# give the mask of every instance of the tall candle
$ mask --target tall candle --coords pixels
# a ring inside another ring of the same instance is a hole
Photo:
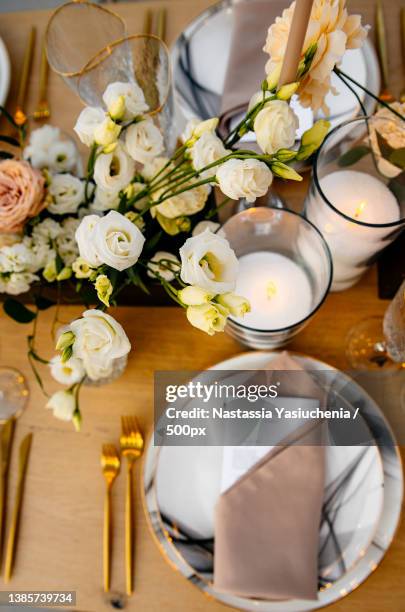
[[[331,172],[319,180],[319,185],[327,200],[339,211],[351,219],[347,219],[336,212],[326,203],[316,189],[313,188],[308,200],[306,217],[315,224],[323,235],[332,253],[334,272],[332,289],[341,290],[350,287],[357,281],[368,265],[372,256],[385,246],[384,240],[392,229],[380,225],[397,222],[400,217],[399,206],[395,197],[385,184],[373,176],[365,173],[349,170]]]
[[[245,315],[243,319],[233,318],[238,322],[248,327],[261,330],[275,330],[291,326],[301,321],[309,315],[311,311],[313,299],[309,278],[303,268],[290,258],[275,252],[259,251],[241,256],[239,260],[239,269],[235,292],[249,299],[251,306],[251,312]]]
[[[281,72],[279,80],[279,87],[285,84],[291,83],[296,81],[297,71],[303,49],[306,34],[314,0],[296,0],[295,6],[285,53]]]

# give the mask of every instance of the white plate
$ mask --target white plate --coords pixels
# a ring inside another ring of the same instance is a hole
[[[10,62],[8,53],[5,45],[2,39],[0,37],[0,105],[4,106],[6,101],[9,90],[10,82]]]
[[[316,609],[335,601],[351,591],[363,581],[382,558],[391,541],[399,519],[402,497],[402,469],[392,434],[380,410],[370,397],[355,383],[343,374],[336,371],[336,383],[347,393],[352,393],[364,406],[362,413],[373,435],[384,441],[382,447],[334,447],[328,449],[327,464],[328,482],[332,480],[354,460],[361,459],[339,505],[342,509],[333,525],[343,544],[342,557],[346,569],[342,576],[342,567],[338,560],[323,565],[320,576],[328,587],[320,591],[318,602],[292,600],[287,602],[258,601],[216,592],[211,583],[212,559],[206,551],[198,550],[198,540],[213,536],[213,508],[220,489],[222,449],[218,447],[149,447],[145,467],[145,497],[150,520],[164,552],[189,580],[221,601],[244,610],[281,611],[289,612]],[[253,352],[243,354],[217,365],[212,369],[225,370],[262,369],[276,354]],[[302,363],[314,370],[326,370],[329,366],[311,358],[297,356]],[[185,541],[166,538],[172,521],[185,536]],[[197,542],[190,548],[186,541],[194,538]],[[161,515],[165,516],[164,524]]]

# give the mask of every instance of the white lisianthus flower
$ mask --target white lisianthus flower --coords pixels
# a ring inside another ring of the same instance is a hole
[[[95,129],[105,120],[105,113],[101,107],[85,107],[81,112],[73,129],[79,138],[81,142],[87,146],[91,146],[95,141]]]
[[[194,144],[190,150],[190,153],[194,169],[198,171],[224,157],[231,152],[226,150],[221,139],[215,134],[215,133],[207,131],[203,133],[199,139]],[[202,179],[208,178],[210,176],[215,176],[216,170],[215,167],[202,172],[200,175]]]
[[[216,177],[218,181],[220,189],[224,194],[232,199],[246,198],[247,202],[254,202],[256,198],[266,195],[273,179],[272,173],[265,163],[255,159],[230,159],[222,164],[217,171]]]
[[[220,304],[228,310],[230,314],[236,317],[242,317],[251,310],[250,302],[246,298],[237,295],[233,293],[228,293],[220,295],[215,300]]]
[[[260,110],[255,119],[254,124],[254,129],[258,143],[263,152],[270,155],[274,154],[279,150],[283,148],[290,149],[294,144],[299,122],[297,117],[287,102],[280,100],[274,100],[269,102]]]
[[[166,198],[162,203],[151,207],[150,212],[153,217],[158,213],[169,219],[174,219],[180,216],[187,216],[195,214],[204,208],[206,202],[211,189],[209,185],[202,185],[188,190],[171,197]],[[152,195],[153,200],[157,201],[165,190],[165,188],[163,188]],[[192,185],[195,179],[182,185],[182,188]]]
[[[93,269],[83,257],[78,257],[72,264],[72,270],[76,278],[80,279],[89,278],[93,272]]]
[[[54,214],[60,214],[75,213],[80,204],[84,201],[84,182],[70,174],[57,174],[52,176],[51,182],[48,190],[50,195],[52,196],[52,202],[47,206],[48,211]]]
[[[51,359],[49,366],[50,368],[52,377],[58,382],[64,385],[70,386],[81,381],[85,375],[85,371],[81,360],[73,357],[63,363],[60,354]]]
[[[52,219],[48,218],[34,226],[32,234],[33,239],[38,242],[43,241],[52,241],[56,239],[60,234],[62,230],[60,224],[56,221]]]
[[[75,335],[75,340],[73,346],[73,356],[82,360],[87,374],[92,380],[96,380],[105,376],[112,368],[113,361],[127,355],[131,349],[130,343],[122,326],[111,316],[97,309],[92,309],[84,312],[81,318],[74,321],[70,324],[70,328]]]
[[[115,82],[109,84],[103,95],[103,100],[109,112],[114,112],[116,109],[117,101],[121,102],[123,96],[125,103],[125,110],[123,116],[124,121],[130,120],[146,112],[149,108],[145,100],[144,94],[141,88],[136,83],[122,82]]]
[[[95,248],[93,243],[94,233],[96,227],[100,219],[99,215],[87,215],[82,219],[80,224],[75,233],[75,238],[79,249],[80,257],[86,261],[90,267],[96,268],[102,263]]]
[[[125,141],[126,149],[132,159],[143,164],[148,163],[162,152],[164,148],[163,137],[158,127],[153,123],[152,119],[146,119],[136,123],[127,128],[126,132]]]
[[[195,327],[205,332],[209,335],[213,335],[217,332],[221,332],[224,330],[228,313],[221,305],[212,303],[207,303],[194,306],[188,306],[186,313],[188,321]]]
[[[267,91],[263,93],[263,91],[258,91],[252,96],[249,102],[248,108],[248,112],[253,109],[256,105],[263,101],[263,96],[265,100],[266,99],[270,97],[272,97],[273,94],[269,91]]]
[[[200,120],[197,118],[191,118],[193,119],[189,120],[181,136],[181,140],[184,144],[189,141],[192,137],[195,129],[200,124]]]
[[[178,297],[182,303],[188,306],[195,306],[203,304],[208,303],[213,299],[214,295],[206,290],[196,286],[187,286],[178,292]]]
[[[157,275],[161,277],[168,282],[172,281],[175,277],[173,270],[180,270],[180,262],[178,258],[173,254],[169,252],[163,251],[157,251],[154,255],[148,262],[148,268],[147,273],[149,277],[156,279]],[[174,266],[171,266],[170,262],[173,262]]]
[[[129,184],[135,173],[135,163],[119,144],[113,152],[106,154],[102,154],[97,157],[94,168],[94,179],[96,183],[101,189],[113,191],[117,192],[124,188]]]
[[[13,272],[6,278],[2,278],[5,283],[4,292],[11,295],[17,295],[28,292],[32,283],[39,280],[38,276],[29,272]]]
[[[207,229],[208,229],[213,233],[218,232],[216,231],[220,228],[220,224],[216,222],[208,220],[204,220],[197,223],[197,224],[192,231],[192,236],[196,236],[202,233]]]
[[[73,417],[73,414],[76,408],[76,401],[74,396],[72,392],[68,390],[60,390],[53,394],[46,405],[47,408],[53,410],[53,416],[61,420],[66,421],[71,421]]]
[[[61,140],[54,143],[49,147],[47,154],[47,168],[53,172],[67,172],[72,171],[76,168],[78,161],[78,152],[75,143],[70,140]]]
[[[238,261],[234,252],[225,238],[212,233],[207,229],[203,233],[188,239],[180,249],[181,263],[181,278],[185,283],[198,286],[215,295],[233,291],[235,286],[238,269]]]
[[[34,262],[32,262],[32,253],[29,242],[26,241],[13,244],[13,245],[1,247],[0,254],[0,273],[34,271],[35,269],[30,270],[32,265],[34,269]]]
[[[91,210],[103,212],[108,210],[117,209],[120,201],[119,191],[111,190],[105,190],[97,186],[95,190],[95,194],[94,199],[90,207]]]
[[[114,122],[110,117],[106,116],[100,124],[95,127],[94,134],[94,138],[96,143],[102,146],[106,146],[110,145],[114,143],[118,140],[121,130],[121,126]]]
[[[36,168],[42,168],[48,166],[48,152],[50,147],[60,139],[60,129],[57,127],[46,125],[31,132],[28,145],[24,149],[23,154],[23,158],[30,161],[31,165]]]
[[[66,266],[71,266],[79,254],[78,246],[76,240],[75,234],[80,224],[80,220],[74,217],[68,217],[61,223],[61,232],[57,238],[56,241],[57,250],[65,265]]]
[[[90,242],[99,261],[113,268],[121,271],[134,265],[137,261],[142,251],[145,239],[139,228],[123,215],[115,211],[111,211],[106,215],[98,219],[91,237],[87,236],[88,243]],[[80,250],[80,254],[90,263],[89,259]]]

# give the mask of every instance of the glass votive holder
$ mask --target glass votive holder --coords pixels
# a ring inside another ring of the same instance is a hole
[[[264,207],[256,207],[243,211],[229,219],[221,228],[221,233],[226,237],[239,260],[239,269],[235,292],[249,299],[252,310],[242,318],[228,317],[226,332],[241,343],[254,349],[270,349],[284,345],[305,326],[324,301],[328,293],[332,278],[332,259],[327,245],[321,234],[313,224],[295,212],[285,209],[275,209]]]
[[[344,123],[331,131],[318,151],[313,168],[313,175],[305,206],[305,216],[320,230],[329,246],[333,260],[333,274],[332,291],[344,290],[355,284],[364,272],[376,259],[378,255],[405,227],[405,192],[400,169],[383,158],[380,147],[381,137],[388,138],[396,131],[399,138],[404,139],[405,124],[389,111],[386,115],[369,119],[362,117]]]

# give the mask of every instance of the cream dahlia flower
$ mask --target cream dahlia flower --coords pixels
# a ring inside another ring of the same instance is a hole
[[[301,80],[300,86],[297,92],[304,107],[311,107],[314,111],[321,110],[328,111],[325,101],[325,97],[331,89],[331,74],[334,66],[340,62],[346,50],[360,47],[367,35],[367,29],[361,25],[361,17],[357,15],[349,15],[345,6],[346,0],[315,0],[305,40],[302,57],[310,46],[316,43],[317,49],[309,70]],[[270,57],[266,65],[266,71],[268,75],[279,69],[283,61],[295,6],[295,1],[289,7],[284,10],[281,17],[277,17],[275,23],[269,28],[264,50]]]

